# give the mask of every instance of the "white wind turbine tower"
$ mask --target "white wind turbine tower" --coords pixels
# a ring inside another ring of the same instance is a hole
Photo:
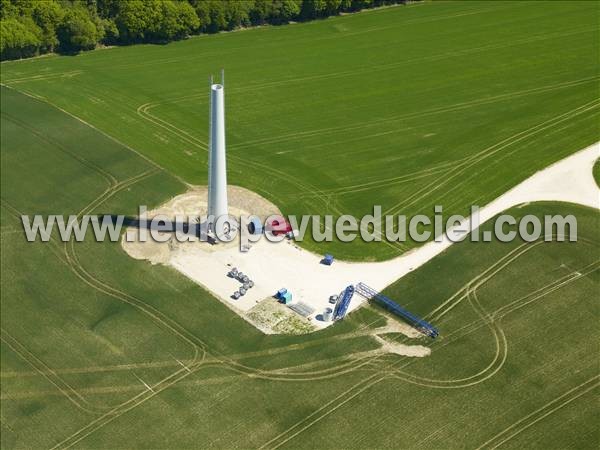
[[[210,77],[210,119],[209,142],[208,185],[208,232],[214,234],[220,230],[216,230],[217,221],[224,216],[226,217],[221,220],[223,231],[227,234],[229,230],[228,215],[227,181],[226,164],[225,123],[224,88],[224,71],[221,69],[221,84],[213,83],[213,76]]]

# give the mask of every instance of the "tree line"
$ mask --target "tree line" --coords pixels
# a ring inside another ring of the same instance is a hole
[[[93,49],[99,45],[125,45],[145,42],[164,43],[193,35],[267,24],[280,25],[295,21],[304,21],[391,4],[403,3],[407,0],[0,0],[0,56],[1,60],[24,58],[51,52],[70,53]]]

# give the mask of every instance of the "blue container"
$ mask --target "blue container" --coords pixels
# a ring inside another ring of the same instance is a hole
[[[324,257],[321,262],[325,265],[332,265],[334,258],[333,256],[329,254],[325,254]]]
[[[283,300],[283,296],[287,293],[287,289],[286,288],[282,288],[277,291],[276,298]]]
[[[288,291],[287,291],[283,294],[282,298],[282,302],[285,304],[287,304],[291,303],[292,299],[292,294]]]

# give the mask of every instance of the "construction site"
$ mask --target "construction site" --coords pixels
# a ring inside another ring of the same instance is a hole
[[[273,204],[245,189],[228,187],[225,136],[225,97],[224,74],[222,70],[220,84],[216,84],[210,76],[210,100],[208,186],[206,190],[198,188],[177,197],[155,210],[148,213],[147,220],[159,215],[176,220],[176,216],[198,217],[198,227],[191,228],[194,235],[191,242],[181,243],[172,238],[163,243],[139,241],[139,229],[131,228],[123,236],[122,242],[126,252],[136,258],[169,265],[204,287],[232,309],[266,333],[304,333],[328,327],[368,301],[373,301],[399,317],[424,335],[434,338],[439,334],[435,328],[378,291],[388,284],[388,280],[376,275],[385,273],[378,264],[355,264],[336,261],[333,255],[327,254],[321,257],[299,247],[294,240],[297,233]],[[242,216],[254,217],[247,226],[250,233],[256,237],[265,234],[282,238],[275,242],[270,239],[255,239],[253,243],[238,247],[238,243],[218,238],[242,226],[237,218]],[[287,308],[280,308],[268,304],[274,301]],[[364,280],[376,287],[371,287],[360,280]],[[261,218],[271,217],[263,223]],[[208,239],[202,239],[203,232]]]
[[[435,338],[440,334],[437,328],[402,306],[402,299],[392,299],[380,293],[384,288],[447,249],[470,224],[470,217],[446,232],[442,240],[429,242],[420,248],[388,261],[356,263],[337,261],[332,254],[317,255],[297,245],[295,239],[297,233],[275,205],[252,191],[228,184],[225,131],[225,96],[224,75],[222,71],[220,84],[215,84],[210,77],[210,95],[208,187],[194,187],[147,214],[147,220],[157,216],[167,216],[175,223],[177,216],[196,217],[198,223],[192,229],[189,242],[178,242],[172,237],[161,243],[152,241],[139,242],[140,230],[133,226],[123,235],[122,244],[126,252],[132,257],[170,266],[209,291],[222,302],[261,331],[271,334],[300,334],[327,328],[370,300],[425,336]],[[593,166],[597,152],[591,147],[557,165],[540,172],[481,209],[478,220],[484,222],[500,212],[524,202],[556,198],[594,205],[596,201],[593,177],[579,178],[566,189],[563,183],[582,167]],[[244,225],[255,238],[251,243],[240,246],[236,240],[219,239],[238,229]],[[240,224],[241,216],[253,217],[247,225]]]

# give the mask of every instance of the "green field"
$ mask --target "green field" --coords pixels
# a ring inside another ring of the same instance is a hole
[[[204,76],[222,65],[227,69],[228,133],[232,181],[262,193],[290,213],[362,212],[375,202],[408,213],[441,202],[447,210],[462,210],[475,201],[483,204],[533,172],[599,139],[597,3],[465,3],[398,7],[305,24],[202,37],[168,45],[109,49],[71,57],[50,57],[2,64],[1,103],[1,428],[1,448],[428,448],[599,448],[598,335],[600,272],[597,211],[569,204],[539,203],[512,210],[513,215],[576,214],[578,221],[578,243],[460,243],[391,286],[386,293],[436,325],[442,334],[434,341],[387,334],[387,340],[431,347],[432,355],[420,359],[380,354],[372,331],[394,319],[375,306],[365,307],[324,331],[303,336],[265,336],[195,284],[169,268],[133,260],[115,243],[26,243],[20,222],[20,214],[134,214],[139,204],[157,205],[186,189],[185,182],[204,183],[207,117]],[[406,248],[333,244],[337,255],[358,259],[390,257]]]
[[[196,38],[164,46],[149,45],[103,50],[72,57],[48,57],[2,64],[2,83],[45,99],[84,120],[145,155],[177,177],[191,183],[206,183],[206,147],[208,126],[207,77],[225,67],[227,82],[227,129],[230,182],[255,190],[273,201],[287,214],[352,214],[360,218],[377,203],[389,214],[433,213],[433,205],[442,204],[448,213],[466,212],[471,204],[483,205],[539,169],[600,139],[598,94],[600,41],[597,2],[446,2],[391,8],[285,27],[271,27]],[[306,242],[307,247],[348,259],[388,259],[415,245],[346,245],[338,242],[328,245]]]

